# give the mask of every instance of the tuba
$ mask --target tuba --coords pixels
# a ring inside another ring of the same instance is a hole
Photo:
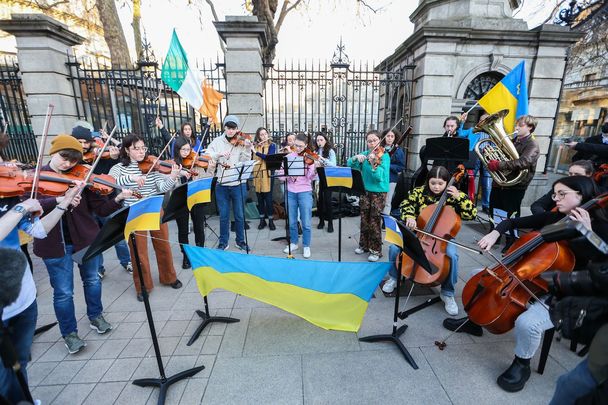
[[[489,138],[481,140],[475,144],[474,149],[482,163],[486,168],[489,160],[507,161],[519,159],[519,154],[515,148],[510,138],[510,135],[506,133],[503,124],[503,119],[510,111],[505,109],[491,115],[477,124],[472,132],[484,132],[488,134]],[[513,186],[521,182],[528,172],[528,169],[516,171],[507,170],[497,171],[489,171],[494,181],[499,185],[505,187]]]

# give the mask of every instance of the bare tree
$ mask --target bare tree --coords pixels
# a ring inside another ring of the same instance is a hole
[[[120,65],[125,66],[129,66],[131,62],[128,45],[124,33],[118,14],[115,2],[114,0],[96,0],[96,4],[103,27],[105,40],[110,52],[112,66]]]
[[[140,60],[142,57],[142,45],[141,22],[141,0],[133,0],[132,26],[134,37],[135,47],[137,60]]]

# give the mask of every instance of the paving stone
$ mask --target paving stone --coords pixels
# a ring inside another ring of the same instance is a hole
[[[58,341],[48,348],[47,351],[38,358],[38,361],[44,362],[53,361],[61,361],[68,356],[68,352],[64,343],[63,339],[60,341]]]
[[[54,343],[48,342],[33,342],[32,346],[31,347],[31,362],[33,362],[39,359],[53,344]]]
[[[40,384],[57,366],[60,362],[34,362],[28,364],[27,371],[28,383],[30,387],[34,387]]]
[[[95,387],[90,393],[84,402],[84,403],[98,405],[102,405],[109,404],[107,405],[115,404],[118,397],[126,385],[130,383],[126,382],[108,382],[106,383],[98,383]]]
[[[201,354],[217,354],[220,346],[221,345],[222,337],[220,336],[207,336],[201,350]]]
[[[101,380],[102,382],[123,381],[129,381],[133,373],[136,369],[141,361],[141,358],[128,358],[124,359],[117,359],[108,370],[104,375]]]
[[[304,397],[305,403],[352,403],[367,404],[371,403],[450,404],[450,400],[442,389],[439,381],[419,349],[414,349],[410,352],[420,369],[415,370],[406,362],[400,354],[392,350],[311,354],[302,355]]]
[[[143,358],[135,371],[132,376],[132,380],[144,378],[159,378],[160,374],[157,361],[155,357],[147,357]],[[167,357],[162,357],[163,367],[166,369],[170,357],[166,356]],[[164,374],[168,375],[167,373]]]
[[[134,385],[130,382],[127,382],[122,391],[116,400],[114,404],[121,405],[141,405],[146,404],[148,399],[152,393],[153,389],[149,387],[141,387]]]
[[[141,327],[143,324],[143,322],[139,323],[140,322],[122,322],[114,325],[114,329],[110,333],[108,336],[109,339],[131,339]]]
[[[183,337],[181,337],[173,353],[174,356],[193,355],[198,355],[200,352],[204,343],[205,335],[200,337],[192,345],[188,346],[186,345],[190,338],[190,334],[186,333]]]
[[[203,379],[189,379],[183,393],[179,403],[181,405],[197,405],[201,403],[208,381],[207,377]]]
[[[129,342],[122,351],[119,356],[119,358],[137,357],[141,358],[144,357],[149,350],[152,346],[152,339],[133,339],[129,341]]]
[[[50,404],[59,394],[66,386],[64,385],[52,385],[48,386],[38,386],[31,391],[33,399],[37,399],[41,400],[43,404]]]
[[[302,381],[302,373],[300,356],[264,356],[262,357],[232,358],[217,358],[203,398],[203,404],[231,403],[295,404],[303,404]]]
[[[175,349],[181,338],[179,337],[162,337],[158,339],[161,356],[171,356]],[[146,356],[150,357],[155,355],[154,347],[152,346],[147,352]]]
[[[84,401],[95,386],[95,384],[68,384],[54,400],[51,404],[63,405],[68,404],[77,404],[84,403]]]
[[[165,324],[162,330],[160,331],[159,336],[164,337],[170,337],[172,336],[181,337],[184,333],[187,328],[190,321],[188,320],[168,320]]]
[[[356,334],[345,332],[325,330],[315,326],[300,318],[276,308],[254,308],[251,314],[247,336],[244,349],[244,356],[306,353],[359,350],[359,344]]]
[[[114,340],[106,340],[102,345],[95,353],[92,357],[94,359],[116,359],[125,347],[129,342],[129,339],[118,339]]]
[[[213,355],[200,355],[197,359],[195,366],[205,366],[205,368],[194,376],[191,378],[209,378],[212,372],[215,361],[217,356]]]
[[[101,359],[97,360],[90,360],[80,369],[76,375],[72,380],[72,383],[95,383],[99,382],[103,375],[104,375],[114,362],[114,359]]]
[[[40,385],[58,385],[63,383],[70,382],[74,377],[85,365],[86,361],[82,360],[83,361],[64,361],[60,362],[46,378],[41,381]]]

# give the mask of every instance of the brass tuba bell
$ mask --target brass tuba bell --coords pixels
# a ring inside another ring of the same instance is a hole
[[[487,168],[488,162],[492,160],[505,161],[509,161],[519,159],[519,154],[515,148],[509,134],[506,133],[503,124],[503,120],[510,110],[504,109],[487,117],[476,125],[473,132],[484,132],[488,134],[489,138],[480,140],[475,144],[474,149],[482,163]],[[514,171],[509,170],[489,171],[494,181],[499,185],[505,187],[513,186],[521,182],[527,174],[529,170],[525,169],[524,170]]]

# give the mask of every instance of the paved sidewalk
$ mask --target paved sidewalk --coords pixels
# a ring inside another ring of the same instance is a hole
[[[406,404],[546,404],[552,395],[557,377],[581,360],[567,348],[568,341],[554,342],[544,375],[534,372],[524,391],[513,395],[502,391],[495,383],[496,377],[509,366],[513,357],[513,334],[493,335],[486,333],[480,338],[457,334],[448,339],[446,350],[439,351],[433,343],[448,334],[440,325],[446,314],[441,303],[411,316],[407,321],[409,327],[402,339],[420,368],[414,371],[392,344],[359,342],[357,337],[391,332],[394,299],[385,297],[378,289],[370,304],[359,334],[323,330],[277,308],[222,290],[211,292],[209,301],[213,314],[240,318],[240,323],[211,325],[191,347],[185,345],[200,321],[193,311],[204,307],[190,270],[181,270],[182,258],[178,246],[173,245],[174,263],[184,287],[178,291],[157,284],[151,295],[151,303],[167,376],[200,364],[206,368],[197,375],[170,387],[167,404],[223,404],[240,403],[313,404],[338,403],[361,404],[396,402]],[[68,356],[57,327],[35,337],[31,362],[28,371],[34,397],[46,404],[156,404],[158,390],[133,386],[131,380],[144,377],[159,377],[143,305],[137,302],[131,276],[121,268],[112,249],[105,253],[107,273],[103,281],[103,299],[106,317],[115,330],[101,336],[89,328],[80,280],[76,275],[75,299],[80,334],[88,343],[84,351]],[[271,238],[284,235],[284,221],[277,221],[277,231],[257,230],[257,221],[252,221],[248,238],[254,254],[282,257],[283,242],[271,242]],[[55,321],[52,303],[52,292],[44,265],[36,257],[34,273],[38,288],[39,326]],[[332,234],[316,229],[317,219],[313,218],[312,260],[337,260],[338,229]],[[345,218],[342,223],[342,261],[361,261],[366,259],[353,253],[358,239],[359,218]],[[484,257],[460,251],[460,278],[466,280],[474,269],[488,263]],[[472,222],[465,225],[457,239],[470,245],[482,235],[483,225]],[[413,296],[408,303],[409,308],[429,296]],[[208,246],[217,244],[217,238],[207,230]],[[170,238],[177,240],[176,224],[170,223]],[[213,230],[220,231],[216,216],[208,221]],[[458,303],[463,284],[461,280],[457,285]],[[232,233],[230,251],[235,251]],[[301,249],[294,255],[301,261]],[[536,368],[538,356],[532,362]]]

